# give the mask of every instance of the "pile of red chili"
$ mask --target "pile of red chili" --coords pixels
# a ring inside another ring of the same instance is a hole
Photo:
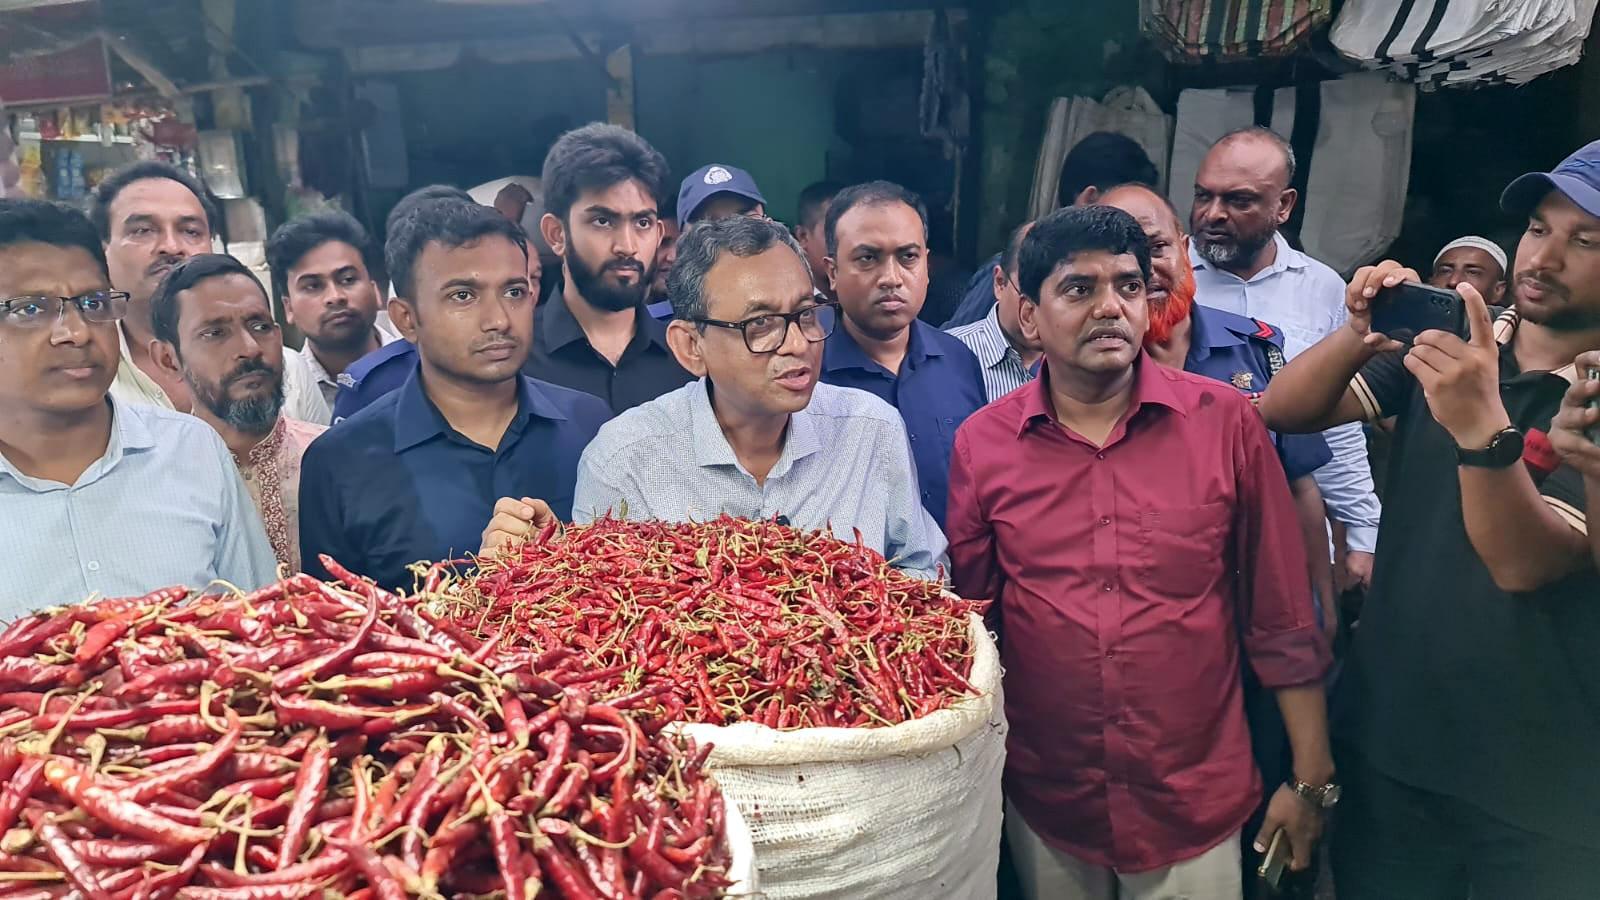
[[[592,686],[598,696],[656,694],[654,711],[666,719],[724,725],[749,720],[777,728],[884,726],[919,718],[975,692],[968,680],[973,654],[968,617],[985,606],[942,592],[940,585],[902,573],[874,551],[823,532],[805,532],[771,521],[747,521],[724,516],[705,523],[630,522],[608,518],[557,533],[552,527],[513,550],[479,561],[479,571],[465,583],[453,608],[456,621],[479,636],[502,636],[506,644],[536,654],[576,648],[582,652],[561,662],[559,671]]]
[[[11,900],[291,900],[315,895],[360,900],[474,896],[594,898],[714,897],[728,884],[721,793],[703,773],[705,754],[627,712],[649,696],[592,702],[589,689],[546,676],[565,655],[503,653],[325,561],[343,584],[296,576],[250,595],[188,599],[182,590],[47,611],[12,623],[0,636],[0,895]]]

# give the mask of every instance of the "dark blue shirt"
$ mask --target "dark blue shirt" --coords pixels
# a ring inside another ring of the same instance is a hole
[[[986,317],[997,299],[994,293],[993,271],[1001,262],[1001,254],[996,254],[979,267],[970,278],[965,289],[965,294],[951,317],[940,327],[946,330],[979,321]]]
[[[349,568],[388,587],[413,587],[413,577],[406,569],[413,562],[457,558],[476,551],[497,499],[529,497],[545,500],[560,519],[570,520],[579,457],[611,413],[603,401],[590,395],[522,376],[518,412],[495,450],[477,444],[453,430],[423,390],[420,373],[414,372],[400,387],[324,433],[305,452],[301,476],[300,545],[305,571],[319,577],[327,577],[316,555],[325,552]]]
[[[1248,317],[1196,304],[1192,310],[1190,345],[1184,368],[1188,372],[1231,384],[1254,401],[1264,392],[1270,379],[1284,364],[1284,335],[1278,328]],[[1308,475],[1332,460],[1332,453],[1321,433],[1299,435],[1273,435],[1274,443],[1290,482]]]
[[[338,378],[340,386],[333,410],[333,422],[338,422],[353,415],[387,394],[401,387],[417,367],[415,344],[403,339],[392,342],[369,353],[350,365]]]
[[[866,390],[896,407],[905,423],[918,476],[922,503],[942,529],[945,523],[950,456],[957,427],[987,402],[981,366],[975,355],[959,340],[920,321],[912,322],[908,349],[898,377],[870,359],[841,323],[825,343],[822,380],[830,384]]]

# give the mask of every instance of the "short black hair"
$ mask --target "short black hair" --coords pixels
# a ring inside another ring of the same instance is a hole
[[[397,222],[418,204],[433,200],[451,199],[470,203],[475,202],[467,191],[453,186],[442,184],[434,184],[415,190],[401,198],[390,211],[386,218],[384,236],[386,241]]]
[[[13,199],[0,199],[0,248],[26,243],[40,243],[63,248],[78,248],[84,250],[94,259],[102,274],[109,276],[104,247],[92,223],[82,212],[58,203],[32,199],[17,198]]]
[[[289,272],[309,253],[327,243],[336,242],[347,244],[358,251],[370,276],[375,278],[382,271],[383,261],[366,230],[353,216],[338,210],[328,210],[298,217],[282,225],[273,233],[266,246],[266,259],[271,272],[273,290],[280,299],[287,297]]]
[[[235,274],[245,275],[262,292],[263,300],[268,298],[256,275],[243,262],[228,254],[206,253],[191,257],[174,266],[163,279],[151,298],[152,331],[157,339],[170,344],[176,349],[179,345],[178,323],[180,316],[178,295],[209,279]]]
[[[1057,267],[1077,253],[1087,251],[1105,251],[1115,255],[1130,254],[1136,256],[1142,276],[1147,280],[1151,273],[1149,245],[1143,230],[1131,215],[1114,207],[1097,205],[1059,209],[1040,219],[1024,238],[1019,254],[1019,291],[1032,302],[1038,302],[1043,284]]]
[[[747,259],[779,245],[787,246],[796,256],[810,278],[810,268],[803,251],[789,230],[780,223],[764,217],[735,216],[698,223],[685,232],[677,247],[676,261],[669,277],[669,298],[676,318],[696,323],[707,316],[706,277],[724,253]]]
[[[194,195],[204,211],[210,232],[214,235],[218,232],[218,211],[202,184],[188,172],[167,163],[155,160],[145,160],[132,163],[117,170],[100,183],[95,191],[90,209],[90,217],[103,242],[109,241],[111,233],[110,210],[115,200],[125,188],[138,181],[153,179],[174,181],[185,187]]]
[[[829,256],[837,256],[837,225],[840,219],[853,208],[860,206],[875,206],[902,203],[913,208],[917,213],[922,223],[925,243],[928,237],[928,213],[926,205],[917,194],[898,184],[882,180],[878,180],[844,188],[834,195],[826,218],[825,233]]]
[[[451,199],[437,199],[414,204],[391,228],[385,250],[385,259],[397,296],[415,301],[413,280],[416,261],[429,243],[437,243],[449,248],[455,248],[476,242],[485,237],[500,236],[514,243],[522,252],[526,261],[528,253],[527,241],[521,228],[503,217],[492,207]]]
[[[544,162],[541,182],[545,193],[546,209],[565,223],[580,194],[590,190],[602,190],[630,180],[638,180],[658,205],[658,214],[668,176],[668,167],[664,156],[640,136],[626,128],[602,123],[593,123],[562,134],[551,148]]]
[[[1084,189],[1091,187],[1103,190],[1115,185],[1132,182],[1153,186],[1159,182],[1159,172],[1142,146],[1128,136],[1115,132],[1093,132],[1078,142],[1065,156],[1062,162],[1058,187],[1058,202],[1061,207],[1071,206]]]
[[[838,182],[823,180],[807,185],[800,193],[797,206],[797,226],[807,228],[814,227],[818,222],[818,212],[841,191],[844,186]]]
[[[1007,277],[1015,281],[1017,277],[1018,259],[1022,242],[1024,238],[1034,223],[1030,221],[1021,224],[1011,233],[1003,250],[1000,261],[1001,268]]]

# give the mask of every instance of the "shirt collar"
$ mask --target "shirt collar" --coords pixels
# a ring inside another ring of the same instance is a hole
[[[696,465],[700,467],[730,466],[739,467],[739,462],[718,421],[710,399],[711,383],[703,377],[690,388],[690,415]],[[808,408],[791,415],[784,437],[784,446],[777,461],[768,476],[768,480],[785,476],[796,461],[820,450],[821,440]]]
[[[394,410],[395,452],[400,453],[442,435],[453,434],[454,430],[427,395],[422,384],[421,366],[416,366],[400,389]],[[518,396],[518,411],[507,431],[508,435],[522,431],[531,416],[553,421],[565,421],[567,417],[534,379],[518,375],[520,384]]]
[[[1310,264],[1307,257],[1290,246],[1280,232],[1275,232],[1272,239],[1276,249],[1274,261],[1247,281],[1231,273],[1214,267],[1199,254],[1196,244],[1191,239],[1189,250],[1192,267],[1197,270],[1209,270],[1245,283],[1251,283],[1262,280],[1284,271],[1306,269]]]
[[[998,322],[998,304],[992,306],[986,317],[980,321],[980,329],[986,339],[975,342],[971,347],[985,369],[992,368],[1006,360],[1013,350]]]
[[[1513,308],[1509,308],[1495,318],[1492,326],[1494,339],[1500,347],[1501,368],[1509,367],[1513,373],[1522,374],[1516,362],[1513,346],[1513,339],[1521,322],[1520,314]],[[1569,384],[1574,384],[1579,379],[1575,362],[1547,373],[1562,379]]]
[[[1196,362],[1206,359],[1216,350],[1245,343],[1245,339],[1217,320],[1209,309],[1197,304],[1191,308],[1190,325],[1190,344],[1186,361]]]
[[[1187,410],[1179,400],[1171,384],[1172,375],[1148,356],[1147,352],[1141,351],[1135,362],[1135,377],[1131,401],[1122,421],[1127,422],[1146,405],[1162,405],[1181,415],[1187,415]],[[1048,366],[1042,362],[1038,377],[1024,385],[1015,392],[1019,397],[1019,417],[1017,432],[1019,439],[1034,421],[1042,419],[1055,423],[1056,417],[1049,391]]]
[[[578,341],[588,344],[588,337],[569,307],[564,293],[558,291],[543,307],[537,338],[548,351],[556,350]],[[634,308],[635,328],[625,352],[631,352],[648,343],[653,343],[670,352],[666,337],[666,324],[652,316],[642,302]]]
[[[242,469],[251,469],[261,466],[275,457],[283,447],[286,434],[285,418],[280,415],[266,437],[251,448],[242,460],[237,453],[232,453],[235,463]]]
[[[340,377],[329,372],[316,355],[307,340],[299,352],[310,370],[314,380],[320,384],[338,386],[342,383]],[[394,342],[402,339],[397,333],[393,333],[375,325],[373,330],[378,342],[378,350]]]
[[[127,453],[147,451],[156,447],[156,441],[148,426],[130,405],[117,399],[108,393],[107,400],[112,410],[112,421],[106,449],[101,457],[84,470],[75,484],[84,485],[97,480],[115,467]],[[19,482],[36,490],[58,488],[55,483],[42,481],[23,474],[4,456],[0,454],[0,472],[9,475]]]
[[[825,344],[823,366],[824,373],[848,369],[856,369],[883,374],[893,378],[883,367],[869,357],[856,341],[844,324],[841,311],[841,320]],[[929,357],[943,357],[943,348],[928,338],[924,330],[932,330],[932,326],[914,319],[910,326],[910,333],[904,365],[912,369],[916,368]]]

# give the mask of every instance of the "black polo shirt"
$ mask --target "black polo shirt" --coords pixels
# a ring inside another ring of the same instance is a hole
[[[635,333],[615,366],[592,346],[578,321],[573,316],[563,294],[557,293],[537,309],[533,347],[523,373],[535,378],[596,396],[607,402],[615,415],[654,399],[687,383],[693,377],[677,363],[666,342],[666,324],[651,317],[642,305],[635,310]]]
[[[1336,701],[1336,739],[1357,750],[1379,771],[1406,784],[1466,801],[1502,821],[1539,834],[1600,849],[1600,623],[1600,576],[1592,567],[1530,594],[1511,595],[1497,588],[1465,532],[1453,440],[1431,415],[1420,387],[1395,353],[1371,360],[1351,385],[1371,418],[1399,416],[1389,467],[1372,593],[1366,603]],[[1575,372],[1520,372],[1511,348],[1518,317],[1510,311],[1497,318],[1501,396],[1512,423],[1530,439],[1523,463],[1551,508],[1577,530],[1587,530],[1582,477],[1556,460],[1544,437]]]

